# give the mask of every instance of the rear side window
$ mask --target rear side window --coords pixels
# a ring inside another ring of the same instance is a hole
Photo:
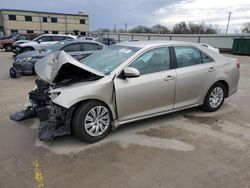
[[[214,62],[214,60],[206,54],[203,52],[197,49],[197,48],[185,46],[181,46],[177,47],[174,47],[175,52],[176,56],[177,64],[177,68],[185,67],[200,64],[205,63]]]
[[[103,49],[103,46],[99,44],[98,43],[98,48],[99,50]]]
[[[61,41],[65,39],[63,36],[53,36],[53,41]]]
[[[51,36],[43,36],[37,39],[40,40],[44,42],[51,41],[53,41]]]
[[[84,51],[92,51],[100,49],[98,48],[98,44],[90,43],[84,43],[83,46]]]
[[[199,50],[193,47],[186,47],[181,46],[177,47],[174,47],[175,53],[176,54],[177,66],[179,68],[181,67],[185,67],[199,64],[203,63],[201,53]]]
[[[168,70],[170,69],[170,58],[169,49],[165,47],[161,47],[163,48],[159,48],[150,50],[142,55],[129,65],[129,67],[131,67],[135,68],[139,70],[140,74],[146,74],[158,72]]]
[[[214,61],[214,60],[206,54],[202,52],[201,51],[203,63],[215,62]]]
[[[74,43],[76,44],[72,44],[68,45],[62,49],[66,52],[74,52],[81,51],[81,44],[79,43]]]

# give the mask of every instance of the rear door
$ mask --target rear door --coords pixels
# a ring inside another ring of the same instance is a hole
[[[133,61],[129,66],[135,68],[140,71],[141,76],[134,78],[123,78],[119,76],[114,80],[116,95],[116,101],[119,121],[124,121],[151,115],[173,109],[173,105],[175,88],[175,80],[176,74],[174,69],[171,69],[170,57],[169,48],[167,47],[158,48],[152,49],[146,52]]]
[[[176,88],[175,101],[174,108],[179,108],[191,105],[195,105],[199,103],[203,100],[205,94],[206,94],[209,87],[214,81],[216,76],[216,64],[213,59],[206,54],[195,47],[191,46],[174,46],[173,49],[176,59],[176,71],[177,77]]]

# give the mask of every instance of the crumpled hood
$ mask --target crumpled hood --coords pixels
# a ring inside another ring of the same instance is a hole
[[[44,80],[44,81],[50,83],[48,84],[52,84],[54,83],[54,79],[60,75],[58,75],[61,68],[69,64],[74,66],[74,70],[79,69],[85,70],[86,72],[90,73],[99,77],[103,77],[105,76],[104,74],[81,63],[71,56],[65,52],[63,51],[58,51],[60,52],[55,52],[50,54],[36,62],[35,66],[35,70],[40,79]],[[73,75],[75,73],[72,73],[72,77]]]

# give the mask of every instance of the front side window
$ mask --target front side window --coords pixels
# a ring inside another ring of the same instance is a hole
[[[131,67],[135,68],[139,71],[141,75],[146,74],[158,72],[168,70],[170,69],[170,59],[169,48],[165,47],[163,47],[161,48],[153,49],[147,52],[142,55],[129,65],[129,67]]]
[[[32,21],[32,16],[25,16],[25,21]]]
[[[58,34],[58,31],[52,31],[52,34]]]
[[[76,44],[71,44],[63,48],[64,51],[67,52],[76,52],[81,51],[81,44],[79,43],[74,43]]]
[[[85,59],[80,62],[106,75],[110,74],[110,73],[118,67],[130,57],[136,53],[140,48],[125,46],[113,45],[113,46],[100,50],[89,56]]]

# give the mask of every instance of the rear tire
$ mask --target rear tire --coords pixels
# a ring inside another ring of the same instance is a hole
[[[6,44],[4,47],[6,52],[11,52],[13,49],[12,45],[10,44]]]
[[[105,137],[108,133],[111,128],[112,120],[112,118],[111,113],[109,109],[106,105],[99,101],[92,100],[81,104],[76,110],[73,117],[72,124],[72,130],[74,135],[80,139],[86,142],[91,143],[95,142]]]
[[[224,85],[222,83],[218,82],[211,87],[207,93],[206,97],[205,98],[204,103],[202,107],[205,111],[209,112],[213,112],[218,110],[223,104],[225,97],[226,93],[226,89]]]

